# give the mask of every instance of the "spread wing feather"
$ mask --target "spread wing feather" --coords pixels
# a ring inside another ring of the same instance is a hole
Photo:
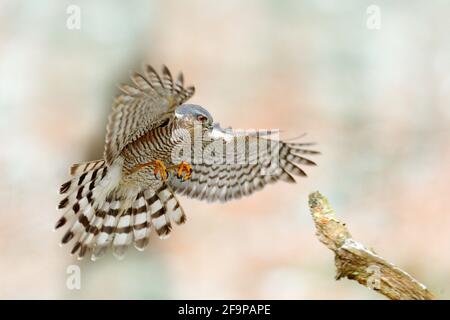
[[[193,162],[191,176],[188,181],[182,181],[172,176],[169,182],[174,191],[183,195],[201,200],[225,202],[247,196],[269,184],[280,180],[295,184],[294,176],[305,177],[305,172],[299,165],[315,165],[314,162],[304,157],[304,155],[319,154],[316,151],[305,149],[310,143],[289,143],[259,136],[248,135],[243,137],[245,147],[239,150],[236,138],[231,139],[217,138],[203,145],[203,159],[197,163]],[[248,147],[252,143],[258,146],[250,151]],[[216,153],[208,148],[225,151]]]
[[[190,98],[195,93],[195,87],[190,87],[184,88],[183,73],[179,74],[175,82],[168,68],[163,65],[161,76],[150,66],[146,66],[143,74],[138,73],[134,73],[131,77],[133,84],[125,84],[120,87],[122,93],[114,100],[113,109],[108,122],[105,143],[104,158],[109,166],[115,160],[125,146],[129,143],[134,141],[148,131],[156,127],[163,122],[174,112],[175,108]]]

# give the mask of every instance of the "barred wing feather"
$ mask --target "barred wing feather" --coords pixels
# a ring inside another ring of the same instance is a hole
[[[184,80],[181,72],[175,82],[168,68],[163,65],[161,77],[151,66],[147,66],[142,74],[137,73],[133,74],[131,78],[133,85],[124,84],[120,88],[122,93],[115,99],[112,112],[108,120],[104,154],[105,161],[109,166],[113,162],[127,144],[134,141],[148,131],[156,127],[167,119],[174,111],[176,107],[189,99],[195,93],[195,88],[191,86],[184,89]]]
[[[250,195],[268,184],[281,180],[295,184],[294,176],[307,177],[305,172],[299,165],[316,165],[304,156],[320,153],[306,148],[311,143],[289,143],[258,136],[250,135],[244,137],[244,142],[239,149],[239,143],[235,143],[237,138],[229,139],[217,138],[211,143],[204,145],[203,158],[198,164],[193,160],[191,178],[187,181],[181,181],[175,177],[171,177],[169,183],[174,191],[189,197],[211,202],[216,201],[224,202]],[[223,152],[216,153],[208,147],[217,149],[217,145]],[[253,143],[259,147],[251,149],[247,146]]]

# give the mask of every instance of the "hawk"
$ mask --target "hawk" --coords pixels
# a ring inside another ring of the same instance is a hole
[[[127,248],[132,244],[140,251],[147,246],[152,229],[161,238],[166,238],[172,230],[172,224],[180,225],[186,221],[186,215],[177,198],[177,194],[202,200],[223,202],[247,196],[269,184],[278,181],[296,182],[293,176],[307,176],[298,165],[316,165],[303,156],[319,153],[305,148],[309,143],[290,143],[273,138],[273,132],[238,132],[231,129],[222,129],[206,109],[198,105],[184,103],[196,92],[193,86],[185,88],[182,72],[175,80],[167,67],[163,65],[161,75],[150,66],[146,66],[143,73],[135,73],[130,77],[133,83],[120,86],[121,94],[115,98],[107,126],[103,159],[71,165],[69,172],[71,177],[58,191],[63,196],[57,208],[63,212],[55,227],[57,229],[67,224],[70,226],[62,238],[62,244],[73,242],[71,253],[80,258],[90,254],[92,260],[100,258],[110,246],[116,258],[122,258]]]

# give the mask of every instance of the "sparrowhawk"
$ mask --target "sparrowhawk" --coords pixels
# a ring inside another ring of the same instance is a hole
[[[304,155],[319,153],[307,149],[308,143],[297,143],[281,141],[273,138],[273,132],[238,132],[231,129],[222,129],[218,123],[214,123],[211,114],[200,105],[184,104],[194,93],[194,87],[184,87],[183,74],[174,79],[165,65],[160,75],[149,65],[142,74],[136,73],[131,77],[133,84],[120,86],[122,93],[115,99],[107,127],[103,159],[72,165],[70,169],[71,179],[62,185],[59,191],[63,198],[57,207],[64,212],[56,224],[56,229],[68,223],[70,227],[62,238],[63,244],[73,241],[74,245],[71,252],[81,258],[90,253],[94,261],[111,246],[116,257],[121,258],[131,243],[140,251],[147,246],[152,229],[162,239],[170,234],[173,224],[184,224],[186,216],[178,201],[177,194],[208,201],[227,201],[249,195],[268,184],[279,180],[295,182],[293,176],[307,176],[299,165],[316,165],[313,161],[306,159]]]

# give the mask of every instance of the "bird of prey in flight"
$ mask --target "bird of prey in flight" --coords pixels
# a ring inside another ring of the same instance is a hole
[[[194,87],[185,87],[182,72],[175,80],[165,65],[160,75],[150,66],[146,66],[142,73],[133,73],[132,84],[121,85],[121,94],[115,98],[107,126],[103,159],[72,165],[70,169],[70,179],[60,187],[61,200],[57,208],[63,212],[56,224],[56,229],[68,224],[68,229],[61,240],[63,244],[73,241],[71,253],[82,259],[87,253],[94,260],[102,256],[110,246],[115,256],[122,259],[127,248],[132,244],[140,251],[147,246],[152,229],[161,239],[167,237],[172,229],[172,224],[182,225],[186,220],[186,215],[176,195],[181,195],[202,200],[224,202],[247,196],[269,184],[278,181],[295,182],[294,176],[307,176],[300,165],[316,165],[313,161],[306,159],[305,155],[319,153],[307,148],[308,143],[288,142],[273,138],[272,132],[241,132],[221,128],[206,109],[198,105],[185,103],[194,93]]]

